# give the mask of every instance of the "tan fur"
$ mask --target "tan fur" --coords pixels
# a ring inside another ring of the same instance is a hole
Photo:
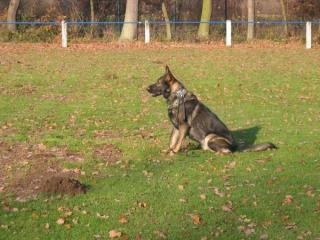
[[[187,125],[181,125],[179,128],[178,133],[179,131],[179,133],[175,147],[171,150],[175,153],[179,152],[180,148],[181,150],[182,143],[187,134],[188,130],[189,129]]]
[[[180,84],[176,81],[175,81],[171,83],[170,87],[172,92],[175,92],[179,90],[180,86]]]
[[[212,152],[214,152],[208,145],[209,142],[213,142],[217,140],[224,140],[226,142],[231,143],[225,138],[221,137],[214,134],[210,134],[205,137],[205,138],[201,143],[202,147],[204,150],[208,150]],[[219,153],[222,154],[228,154],[232,152],[229,149],[225,148],[226,149],[221,149]]]
[[[171,135],[170,145],[170,149],[174,149],[177,143],[179,135],[179,130],[178,130],[175,128],[173,128]]]

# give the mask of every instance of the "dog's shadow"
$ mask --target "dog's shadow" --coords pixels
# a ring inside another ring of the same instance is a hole
[[[248,147],[254,144],[257,138],[257,135],[261,129],[261,127],[259,126],[255,126],[253,127],[252,127],[244,129],[240,129],[232,131],[232,134],[238,146],[243,147]]]

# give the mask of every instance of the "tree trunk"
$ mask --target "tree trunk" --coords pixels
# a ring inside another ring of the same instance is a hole
[[[135,39],[137,34],[137,30],[138,10],[138,0],[127,0],[125,16],[124,24],[122,30],[120,38],[120,40],[127,40],[131,41]]]
[[[91,22],[94,22],[95,21],[95,17],[94,4],[94,0],[90,0],[90,18]],[[94,30],[94,24],[91,24],[91,35],[93,38]]]
[[[284,21],[286,22],[287,20],[286,6],[284,2],[284,0],[280,0],[282,13],[283,18],[283,22]],[[288,35],[288,24],[286,23],[284,25],[285,36],[287,37]]]
[[[8,10],[7,21],[10,22],[16,22],[16,16],[17,10],[19,6],[20,0],[10,0],[10,2]],[[8,24],[8,30],[12,31],[16,31],[16,24]]]
[[[166,7],[164,0],[162,3],[162,10],[163,14],[166,24],[166,28],[167,40],[169,40],[170,41],[172,37],[171,34],[171,30],[170,21]]]
[[[209,37],[209,32],[210,24],[208,23],[211,19],[212,9],[212,0],[203,0],[202,5],[201,23],[200,23],[198,31],[198,38],[201,39],[208,39]]]
[[[91,22],[94,22],[95,21],[95,17],[94,4],[94,0],[90,0],[90,12]]]
[[[254,29],[255,11],[255,1],[253,0],[249,0],[247,1],[248,17],[248,22],[247,37],[248,42],[254,38]]]

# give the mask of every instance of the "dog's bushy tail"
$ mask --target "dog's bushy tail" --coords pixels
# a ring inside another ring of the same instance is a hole
[[[242,148],[239,149],[240,152],[257,152],[264,151],[268,150],[277,149],[277,146],[274,144],[270,142],[268,142],[264,143],[256,144],[254,145]]]

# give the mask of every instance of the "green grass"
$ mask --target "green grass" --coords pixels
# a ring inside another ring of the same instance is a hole
[[[98,235],[107,240],[109,230],[119,230],[126,237],[133,239],[140,235],[144,239],[159,239],[163,233],[168,239],[258,239],[313,239],[320,238],[320,157],[319,139],[320,101],[319,68],[320,54],[318,50],[288,49],[196,49],[189,48],[165,49],[105,49],[101,50],[23,49],[16,48],[11,51],[0,50],[0,126],[8,125],[16,130],[14,134],[1,135],[1,140],[10,143],[24,142],[29,145],[44,144],[49,147],[65,145],[71,150],[83,152],[86,161],[79,163],[71,163],[72,167],[80,167],[87,174],[78,178],[91,187],[87,194],[73,197],[48,197],[44,195],[35,200],[24,203],[16,202],[14,198],[1,195],[2,205],[18,208],[17,212],[10,212],[0,209],[0,239],[94,239]],[[259,142],[268,141],[274,142],[280,148],[276,151],[257,153],[238,153],[228,156],[219,156],[199,150],[191,150],[170,157],[160,152],[167,148],[171,125],[167,118],[165,102],[160,98],[150,98],[144,88],[163,73],[165,63],[170,66],[174,74],[225,122],[233,130],[248,129],[235,134],[238,140]],[[92,153],[94,147],[102,143],[116,144],[124,153],[119,163],[111,167],[100,164],[102,160],[94,157]],[[72,213],[63,226],[56,224],[57,219],[64,214],[56,210],[61,206],[71,209]],[[120,137],[108,138],[95,138],[95,131],[109,130]],[[191,217],[192,213],[201,216],[201,224],[194,224]],[[128,223],[120,224],[117,218],[123,214],[127,215]],[[221,208],[228,202],[233,202],[231,211],[225,211]],[[216,187],[225,194],[221,198],[213,192]],[[294,200],[288,204],[283,203],[287,195],[291,195]],[[142,138],[141,131],[152,133],[153,137]],[[108,219],[97,218],[97,213],[108,216]],[[146,203],[146,207],[140,207],[139,202]],[[205,194],[207,199],[201,199],[200,194]],[[102,174],[98,177],[93,174],[96,171]],[[178,185],[184,185],[184,190],[179,189]],[[44,228],[49,223],[49,229]]]

